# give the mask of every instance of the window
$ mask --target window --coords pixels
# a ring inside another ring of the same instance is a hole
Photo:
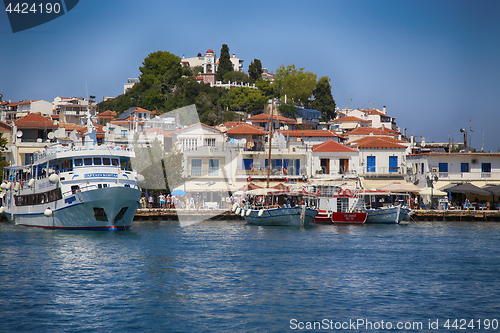
[[[209,159],[209,176],[219,176],[219,159]]]
[[[202,170],[202,159],[191,159],[191,176],[201,176]]]
[[[119,160],[116,158],[112,158],[112,165],[114,166],[118,166],[119,164]]]
[[[92,158],[84,158],[84,165],[87,166],[92,165]]]
[[[482,172],[481,176],[484,177],[491,177],[491,163],[482,163],[481,168],[481,172]]]
[[[198,139],[182,139],[182,145],[184,150],[192,150],[197,148]]]
[[[389,172],[397,172],[398,170],[398,157],[396,156],[389,156]]]
[[[102,161],[100,157],[94,157],[93,162],[94,160],[94,165],[102,165]]]
[[[438,165],[439,177],[448,177],[448,163],[439,163]]]
[[[376,167],[376,157],[374,156],[367,156],[367,172],[375,172],[376,170],[375,165]]]
[[[204,141],[204,145],[207,146],[215,146],[215,138],[205,138]]]
[[[464,173],[470,172],[469,165],[469,163],[461,163],[461,172]]]
[[[121,137],[127,137],[127,130],[121,130]]]
[[[111,165],[111,163],[110,158],[103,158],[102,161],[103,161],[103,165]]]
[[[244,170],[251,170],[253,166],[253,159],[243,159],[243,162]]]
[[[74,163],[75,167],[78,166],[82,166],[83,164],[83,160],[80,158],[76,158],[75,160],[74,158]]]

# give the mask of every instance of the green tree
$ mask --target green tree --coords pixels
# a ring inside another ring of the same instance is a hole
[[[229,50],[227,44],[223,44],[221,50],[219,59],[219,63],[217,73],[217,81],[223,81],[224,77],[225,74],[231,71],[233,71],[233,67],[230,59]]]
[[[159,92],[162,94],[167,94],[171,93],[177,82],[181,78],[184,73],[184,69],[181,64],[181,58],[166,51],[157,51],[148,55],[144,60],[141,67],[138,67],[142,74],[139,77],[140,81],[147,89],[153,86],[159,87]]]
[[[238,88],[234,88],[229,91],[229,97],[225,98],[221,103],[226,106],[233,110],[244,110],[250,112],[258,111],[262,110],[264,106],[268,99],[261,91],[255,89],[244,87],[240,87]]]
[[[312,92],[316,85],[316,75],[309,71],[305,72],[303,68],[296,69],[294,64],[286,66],[282,65],[277,69],[274,82],[276,86],[278,96],[284,101],[284,96],[287,95],[287,103],[292,103],[296,104],[307,105],[312,94]]]
[[[262,71],[262,65],[260,60],[258,59],[254,59],[254,61],[250,63],[248,70],[248,72],[251,82],[256,82],[260,77],[261,79]]]
[[[267,99],[270,99],[277,96],[276,96],[275,85],[270,83],[270,82],[261,78],[259,78],[255,83],[255,85]]]
[[[335,113],[336,105],[335,101],[332,95],[330,82],[330,78],[326,76],[322,76],[318,81],[314,90],[313,89],[314,100],[310,103],[310,107],[317,110],[322,112],[323,120],[328,121],[336,117],[336,111]]]
[[[236,82],[249,83],[250,81],[247,74],[246,74],[242,72],[232,71],[225,73],[223,80],[226,83],[230,81],[231,82]]]

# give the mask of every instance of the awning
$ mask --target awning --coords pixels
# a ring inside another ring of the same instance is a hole
[[[237,191],[237,189],[229,183],[223,182],[198,181],[185,181],[187,182],[176,187],[174,190],[181,190],[189,193],[196,192],[216,192],[233,191]]]
[[[361,178],[361,182],[364,189],[367,190],[375,190],[394,183],[397,182],[406,187],[411,188],[415,191],[417,192],[421,189],[419,188],[413,184],[404,180],[387,179],[367,180],[365,178]]]

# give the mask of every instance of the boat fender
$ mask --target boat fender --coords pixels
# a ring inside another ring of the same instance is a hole
[[[44,215],[47,217],[53,216],[52,215],[53,213],[51,209],[49,208],[48,208],[44,211]]]
[[[4,212],[5,208],[6,207],[1,206],[0,209],[0,214],[2,214]]]
[[[339,188],[338,193],[339,196],[343,194],[343,189],[341,188]]]
[[[239,207],[237,207],[234,213],[237,215],[239,215],[241,211],[241,208]]]
[[[232,212],[235,212],[238,206],[236,203],[234,204],[233,204],[232,208]]]
[[[245,209],[241,209],[241,216],[244,217],[245,215]]]
[[[59,177],[58,175],[54,173],[55,174],[51,174],[49,177],[49,179],[50,183],[55,184],[59,181]]]
[[[142,174],[138,174],[137,177],[137,183],[141,185],[145,182],[145,178]]]
[[[344,191],[344,195],[349,196],[351,195],[351,193],[350,189],[345,189]]]
[[[260,218],[263,214],[264,210],[262,208],[261,210],[259,210],[258,215]]]
[[[3,190],[5,190],[7,186],[7,183],[6,182],[2,182],[2,184],[0,184],[0,188]]]
[[[28,184],[31,188],[35,183],[35,179],[33,177],[32,179],[30,179]]]
[[[251,214],[251,210],[250,209],[246,211],[246,216],[249,216]]]
[[[6,185],[6,189],[9,190],[12,186],[12,182],[9,181]]]
[[[16,192],[19,191],[20,187],[20,183],[18,182],[14,182],[14,189]]]

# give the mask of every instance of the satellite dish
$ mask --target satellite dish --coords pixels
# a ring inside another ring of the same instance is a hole
[[[247,139],[246,138],[242,138],[241,140],[241,144],[245,145],[247,143]]]
[[[288,125],[285,125],[284,128],[286,130],[290,129],[289,128]]]
[[[18,130],[16,134],[17,137],[20,138],[23,136],[23,132],[20,130]]]
[[[69,137],[71,140],[75,142],[79,140],[78,139],[76,135],[76,131],[74,130],[70,133]]]
[[[53,132],[49,132],[48,135],[48,139],[50,139],[50,140],[54,138],[54,133]]]

